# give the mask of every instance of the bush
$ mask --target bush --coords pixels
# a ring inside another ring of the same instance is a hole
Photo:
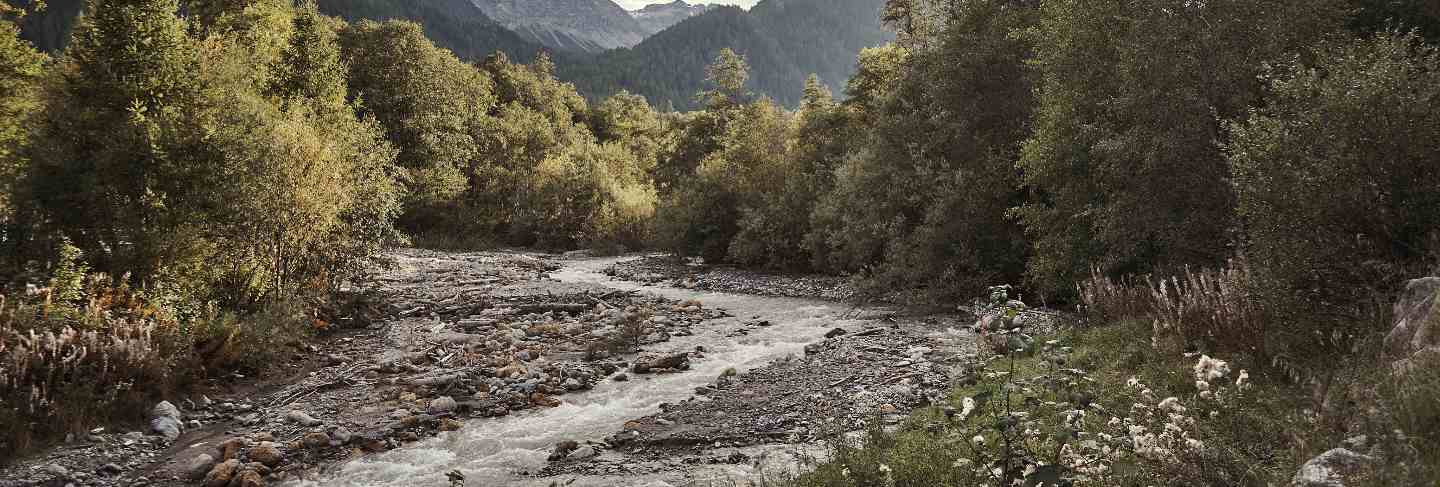
[[[1234,137],[1226,148],[1239,198],[1238,212],[1247,230],[1246,250],[1258,276],[1275,286],[1274,305],[1290,312],[1280,330],[1300,340],[1308,336],[1352,336],[1378,321],[1375,302],[1385,303],[1403,281],[1432,270],[1440,249],[1440,166],[1434,163],[1440,151],[1440,49],[1425,45],[1412,35],[1386,34],[1358,41],[1323,45],[1310,54],[1311,64],[1296,60],[1281,65],[1268,78],[1272,101],[1230,127]],[[1302,355],[1323,356],[1308,348]]]
[[[1045,292],[1066,297],[1094,266],[1109,276],[1180,273],[1184,266],[1217,267],[1229,257],[1235,198],[1224,153],[1215,142],[1226,137],[1223,121],[1243,114],[1251,106],[1262,102],[1263,89],[1257,78],[1264,64],[1298,51],[1338,29],[1344,6],[1340,0],[1219,1],[1191,2],[1173,0],[1103,1],[1043,1],[1038,27],[1031,31],[1037,52],[1031,62],[1040,77],[1034,126],[1019,161],[1024,183],[1035,197],[1016,210],[1033,242],[1034,256],[1028,263],[1029,278]]]

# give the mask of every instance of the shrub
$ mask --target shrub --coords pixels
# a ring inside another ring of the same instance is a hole
[[[1065,295],[1095,266],[1108,275],[1180,272],[1184,266],[1217,267],[1229,256],[1235,196],[1230,184],[1225,154],[1216,143],[1227,135],[1223,121],[1244,114],[1249,107],[1262,101],[1263,89],[1257,78],[1264,64],[1296,52],[1337,29],[1344,10],[1341,0],[1219,1],[1189,2],[1174,0],[1043,1],[1042,18],[1032,32],[1037,54],[1031,61],[1040,78],[1034,126],[1019,162],[1025,184],[1036,197],[1016,210],[1035,246],[1027,274],[1044,292]]]
[[[1352,336],[1370,325],[1371,316],[1384,316],[1370,307],[1374,301],[1386,301],[1404,280],[1431,270],[1440,248],[1440,166],[1434,163],[1440,151],[1440,49],[1423,44],[1413,35],[1384,34],[1359,41],[1325,44],[1309,55],[1313,64],[1296,59],[1280,65],[1268,78],[1272,100],[1229,128],[1234,136],[1226,148],[1239,198],[1238,213],[1247,229],[1246,251],[1258,275],[1275,287],[1274,306],[1291,311],[1278,330],[1298,340],[1316,336]],[[1313,348],[1299,355],[1322,356]]]

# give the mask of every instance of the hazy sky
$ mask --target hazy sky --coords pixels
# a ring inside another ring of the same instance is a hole
[[[686,0],[689,4],[722,4],[739,5],[745,8],[749,8],[760,0]],[[637,9],[653,3],[669,3],[674,0],[614,0],[621,6],[629,10]]]

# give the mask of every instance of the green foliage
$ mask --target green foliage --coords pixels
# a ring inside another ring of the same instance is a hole
[[[1041,21],[1032,34],[1037,49],[1033,63],[1040,77],[1036,123],[1019,162],[1025,184],[1037,197],[1016,211],[1034,244],[1035,255],[1028,265],[1030,278],[1047,293],[1069,294],[1073,284],[1095,266],[1108,274],[1171,272],[1185,265],[1216,266],[1227,258],[1234,199],[1224,155],[1216,142],[1225,138],[1222,122],[1261,102],[1262,88],[1258,77],[1264,64],[1294,53],[1336,29],[1343,12],[1338,2],[1298,0],[1189,2],[1178,0],[1067,2],[1044,2]]]
[[[0,221],[9,222],[15,209],[9,198],[26,162],[19,150],[29,139],[29,131],[33,126],[32,117],[41,105],[38,96],[39,83],[46,58],[18,37],[18,28],[7,19],[0,17]]]
[[[1389,295],[1403,280],[1430,270],[1440,252],[1440,168],[1434,163],[1440,151],[1440,52],[1413,36],[1385,34],[1359,41],[1323,45],[1310,55],[1311,63],[1284,63],[1268,78],[1272,95],[1268,104],[1253,111],[1248,119],[1231,125],[1234,136],[1227,148],[1247,236],[1245,249],[1261,280],[1277,290],[1276,304],[1297,311],[1281,331],[1304,341],[1305,334],[1330,334],[1343,326],[1347,335],[1367,311],[1364,307],[1374,297]]]
[[[1017,280],[1028,250],[1020,226],[1006,217],[1007,210],[1023,201],[1014,164],[1030,123],[1032,79],[1024,66],[1030,51],[1029,43],[1015,35],[1033,25],[1036,14],[1033,8],[1011,8],[1007,2],[957,2],[946,14],[947,26],[926,43],[915,42],[907,51],[867,51],[868,59],[862,58],[862,76],[852,80],[852,99],[873,138],[843,167],[835,194],[822,206],[814,240],[820,262],[831,269],[865,273],[865,283],[877,292],[898,292],[915,299],[942,300],[977,294],[995,280]]]

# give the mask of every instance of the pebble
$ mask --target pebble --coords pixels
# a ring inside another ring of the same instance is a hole
[[[313,426],[317,426],[323,423],[321,420],[317,419],[303,411],[293,410],[286,414],[285,419],[290,422],[309,427]]]
[[[592,447],[587,445],[579,448],[569,454],[566,458],[570,460],[581,460],[591,458],[597,456],[598,452]]]

